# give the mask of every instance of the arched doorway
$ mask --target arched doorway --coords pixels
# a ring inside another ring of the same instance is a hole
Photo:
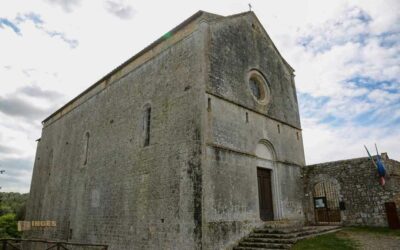
[[[338,188],[336,184],[330,181],[323,181],[316,184],[313,189],[313,199],[315,215],[315,220],[317,224],[321,224],[338,223],[341,221],[340,210],[339,193]]]
[[[274,213],[273,190],[273,163],[275,159],[275,153],[272,146],[268,141],[263,140],[258,143],[256,147],[255,154],[260,160],[257,167],[257,180],[258,184],[259,204],[260,218],[264,221],[269,221],[274,220]]]

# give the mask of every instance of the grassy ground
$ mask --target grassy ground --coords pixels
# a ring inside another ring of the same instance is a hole
[[[400,230],[396,230],[387,228],[373,227],[350,227],[345,229],[345,230],[351,232],[368,233],[379,234],[391,236],[400,236]]]
[[[339,250],[347,250],[360,249],[360,243],[349,236],[352,235],[366,235],[365,237],[370,234],[375,235],[385,236],[400,237],[400,230],[395,230],[387,228],[365,227],[347,227],[340,231],[323,235],[308,239],[302,240],[296,243],[292,249],[297,250],[310,250],[308,249],[317,250],[332,250],[330,249]]]
[[[327,250],[335,249],[336,250],[350,250],[357,249],[357,245],[358,246],[356,242],[350,239],[343,238],[338,235],[338,233],[328,233],[330,234],[326,234],[308,239],[302,240],[298,242],[294,245],[292,249],[297,250],[308,250],[312,249]]]

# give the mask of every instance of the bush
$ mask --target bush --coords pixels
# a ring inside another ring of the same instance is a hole
[[[0,192],[0,238],[18,238],[22,235],[17,230],[17,220],[24,220],[25,214],[25,207],[27,198],[29,194],[11,193]]]
[[[20,238],[21,236],[20,232],[17,231],[17,222],[15,216],[16,215],[12,213],[8,213],[1,216],[0,217],[0,238]]]

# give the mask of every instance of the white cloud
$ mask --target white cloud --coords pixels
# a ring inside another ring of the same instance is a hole
[[[380,152],[388,152],[389,157],[399,160],[400,158],[400,153],[398,149],[398,141],[399,137],[397,136],[400,132],[400,127],[388,129],[373,129],[366,127],[353,125],[334,128],[328,125],[323,125],[312,119],[303,119],[303,133],[305,150],[307,157],[307,163],[310,164],[324,162],[328,160],[331,161],[361,157],[365,157],[366,153],[363,145],[367,145],[369,149],[373,148],[375,142],[378,145]]]
[[[122,19],[128,19],[132,18],[135,12],[133,8],[129,5],[120,0],[119,1],[111,0],[107,0],[105,3],[107,11],[108,11],[112,14]]]
[[[400,90],[400,41],[395,39],[400,35],[398,26],[400,15],[394,11],[399,4],[393,1],[388,1],[383,4],[367,2],[359,2],[345,3],[334,8],[332,16],[328,14],[318,22],[302,25],[296,28],[296,32],[285,34],[275,31],[277,33],[275,41],[287,59],[296,70],[296,78],[297,88],[300,94],[301,114],[307,163],[313,163],[347,158],[365,156],[363,144],[372,144],[376,142],[394,158],[400,159],[400,154],[396,142],[400,140],[399,128]]]
[[[81,1],[82,0],[45,0],[49,3],[55,5],[59,5],[64,11],[69,12],[73,11],[73,9],[79,6]]]

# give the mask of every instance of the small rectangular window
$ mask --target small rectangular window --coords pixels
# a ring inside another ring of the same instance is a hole
[[[144,129],[145,135],[144,146],[148,146],[150,143],[150,135],[151,111],[151,107],[148,107],[145,112],[144,119]]]
[[[86,140],[85,149],[85,156],[83,165],[86,165],[88,161],[88,155],[89,147],[90,133],[88,132],[86,132],[85,136]]]

